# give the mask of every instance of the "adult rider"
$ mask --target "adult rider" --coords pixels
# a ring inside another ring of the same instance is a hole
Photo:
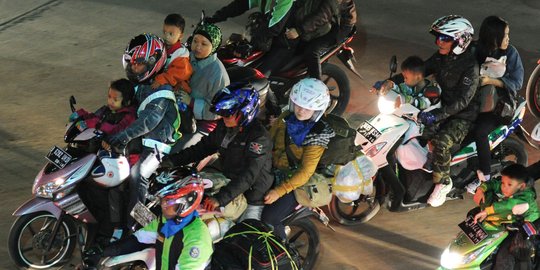
[[[429,128],[434,130],[433,135],[429,135],[433,149],[433,171],[432,176],[435,187],[427,202],[434,207],[440,206],[446,201],[446,196],[452,188],[452,182],[450,174],[451,149],[453,145],[459,145],[468,133],[478,113],[478,105],[474,98],[479,79],[479,68],[475,57],[469,48],[474,31],[470,22],[461,16],[455,15],[449,15],[437,19],[431,26],[430,33],[435,36],[435,43],[439,50],[425,62],[426,75],[434,75],[442,90],[441,97],[441,107],[430,111],[423,111],[418,116],[418,120]],[[382,92],[387,92],[392,83],[384,82],[382,88]],[[397,82],[403,82],[403,75],[397,75],[392,79]]]

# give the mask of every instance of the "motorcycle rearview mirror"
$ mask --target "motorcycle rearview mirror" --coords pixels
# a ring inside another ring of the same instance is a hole
[[[74,96],[72,96],[74,95],[70,96],[69,103],[70,101],[70,107],[72,112],[75,112],[76,110],[74,106],[76,104],[76,100]]]
[[[389,77],[390,79],[397,70],[397,57],[394,55],[393,55],[390,60],[389,67],[390,71],[390,75]]]
[[[521,203],[523,204],[518,204],[512,207],[512,213],[515,215],[523,215],[529,208],[529,204],[527,203]]]
[[[201,14],[200,21],[203,22],[205,18],[205,11],[203,10],[201,10]]]

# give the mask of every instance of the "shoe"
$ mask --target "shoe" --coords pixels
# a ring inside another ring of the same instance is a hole
[[[476,193],[476,189],[480,186],[482,182],[478,179],[475,179],[464,188],[468,191],[467,192],[474,195]]]
[[[446,195],[449,193],[453,186],[451,180],[449,180],[449,183],[445,184],[440,183],[435,185],[435,187],[428,200],[427,203],[433,207],[438,207],[442,205],[446,200]]]

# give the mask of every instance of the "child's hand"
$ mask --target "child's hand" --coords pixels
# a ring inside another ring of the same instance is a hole
[[[474,202],[478,205],[482,204],[481,203],[485,202],[485,197],[484,192],[481,188],[477,188],[476,192],[473,198]]]
[[[178,92],[180,93],[180,98],[181,102],[187,105],[189,105],[191,102],[191,96],[187,93],[183,91]]]
[[[107,151],[111,152],[111,147],[107,142],[103,141],[102,142],[101,144],[103,149]]]
[[[483,86],[493,84],[492,79],[490,77],[486,76],[482,76],[479,78],[480,86]]]
[[[484,210],[475,215],[474,219],[474,223],[477,224],[477,222],[482,222],[487,216],[487,212]]]
[[[160,83],[156,80],[155,79],[151,85],[151,88],[155,90],[156,89],[160,86]]]

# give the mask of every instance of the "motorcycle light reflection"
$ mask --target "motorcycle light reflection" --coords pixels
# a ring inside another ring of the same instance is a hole
[[[65,180],[65,179],[60,177],[51,182],[49,182],[37,188],[36,192],[36,196],[42,197],[45,198],[53,198],[53,193],[57,188],[63,184],[64,184]]]
[[[402,102],[401,97],[399,94],[393,91],[389,91],[387,94],[378,98],[378,108],[380,113],[385,114],[390,114],[394,112],[400,106]]]

